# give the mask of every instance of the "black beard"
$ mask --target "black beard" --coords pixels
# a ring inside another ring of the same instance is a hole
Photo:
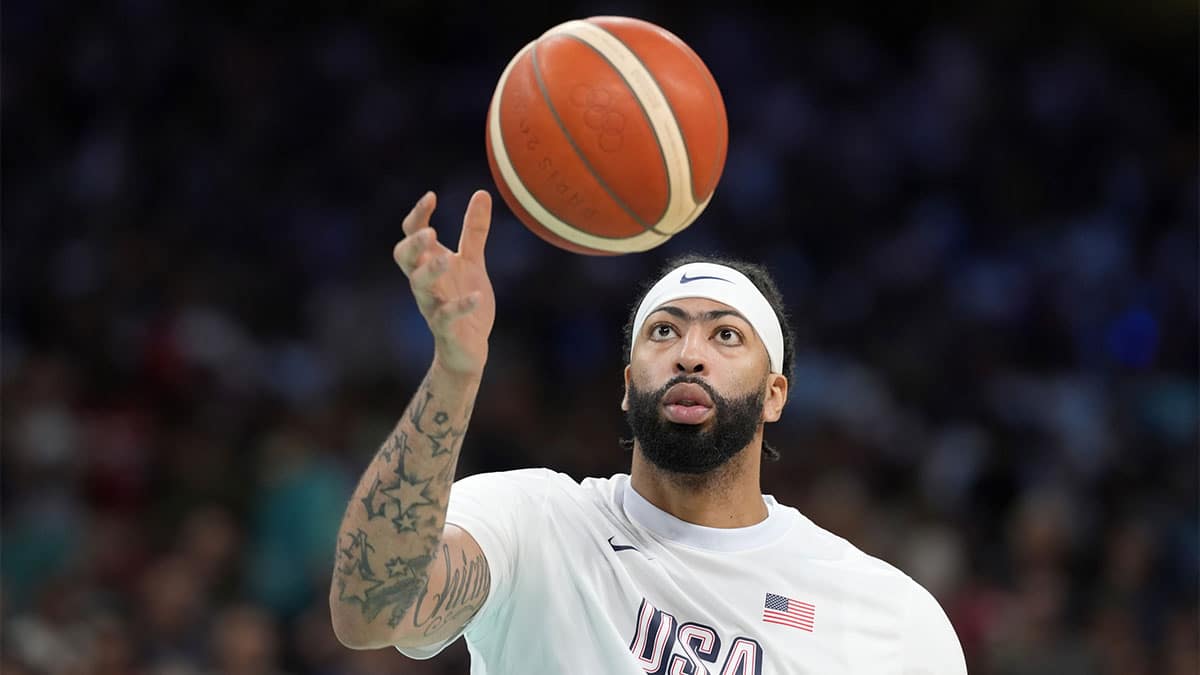
[[[682,474],[703,474],[722,466],[747,446],[753,438],[760,424],[765,392],[761,387],[757,392],[732,400],[722,397],[706,382],[698,378],[678,376],[653,393],[640,392],[630,381],[628,391],[629,407],[626,418],[645,458],[662,470]],[[703,388],[714,402],[715,415],[706,431],[702,425],[677,424],[665,418],[661,410],[661,403],[668,389],[682,382],[695,384]]]

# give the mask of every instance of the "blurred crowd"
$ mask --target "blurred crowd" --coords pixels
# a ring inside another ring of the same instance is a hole
[[[99,3],[6,2],[4,20],[2,374],[0,670],[9,675],[354,675],[372,673],[467,673],[461,641],[430,662],[342,648],[331,633],[326,600],[338,523],[355,481],[403,409],[428,364],[433,346],[390,254],[402,217],[425,188],[438,191],[441,237],[454,242],[469,192],[492,184],[483,152],[483,121],[493,85],[508,58],[542,30],[564,19],[600,13],[639,15],[676,31],[705,59],[723,90],[731,122],[729,162],[710,208],[691,228],[652,253],[592,259],[553,250],[498,206],[487,253],[499,309],[489,364],[458,474],[543,465],[580,477],[624,472],[620,334],[635,289],[668,255],[696,250],[765,262],[776,275],[800,339],[786,414],[766,435],[783,457],[765,472],[764,491],[925,584],[949,612],[975,675],[1195,675],[1198,663],[1198,201],[1195,8],[1172,2],[1132,18],[1037,8],[1038,16],[913,6],[903,17],[878,16],[849,2],[843,15],[798,11],[788,20],[743,8],[666,9],[636,2],[558,6],[556,14],[454,3],[307,8],[273,2],[234,7],[135,0]]]

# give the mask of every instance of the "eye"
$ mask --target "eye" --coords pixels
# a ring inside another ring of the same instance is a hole
[[[676,335],[675,328],[669,324],[665,323],[660,323],[652,326],[650,333],[650,338],[653,340],[664,340]]]
[[[726,345],[738,345],[742,343],[742,334],[736,330],[730,327],[722,327],[716,331],[716,337],[719,342]]]

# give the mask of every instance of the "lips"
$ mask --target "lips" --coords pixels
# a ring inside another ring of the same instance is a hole
[[[707,392],[700,385],[684,382],[673,386],[663,395],[663,404],[668,405],[672,404],[689,405],[699,405],[711,408],[713,404]]]
[[[712,401],[707,392],[701,386],[691,383],[680,383],[670,388],[663,397],[663,405],[665,414],[669,421],[681,424],[700,424],[707,420],[712,413],[714,408]]]

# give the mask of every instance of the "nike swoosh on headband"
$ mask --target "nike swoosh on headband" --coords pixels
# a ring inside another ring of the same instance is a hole
[[[708,279],[722,281],[728,283],[733,283],[732,281],[720,277],[712,276],[697,276],[689,277],[685,271],[678,282],[681,284],[686,284],[694,281]]]

